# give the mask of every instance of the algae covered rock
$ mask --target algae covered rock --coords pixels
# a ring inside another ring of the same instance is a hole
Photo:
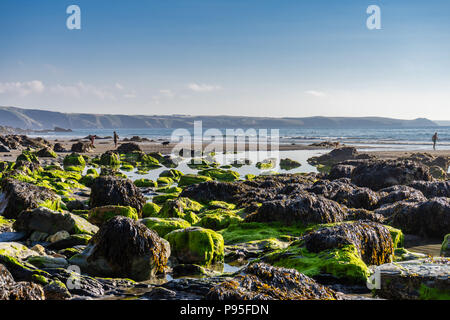
[[[199,171],[198,173],[199,175],[211,177],[213,179],[221,181],[234,181],[239,179],[239,173],[236,172],[231,170],[215,169],[205,169],[207,170]]]
[[[134,181],[134,183],[137,187],[141,187],[146,188],[151,187],[156,188],[158,185],[158,183],[152,180],[144,178],[140,179],[138,179]]]
[[[261,170],[264,170],[271,169],[275,168],[276,164],[276,159],[266,159],[264,160],[256,163],[256,167]]]
[[[128,206],[116,206],[108,205],[110,206],[97,207],[90,210],[89,215],[88,221],[96,225],[100,225],[107,221],[116,216],[122,216],[137,220],[139,216],[135,208]]]
[[[72,234],[94,234],[98,231],[98,227],[94,226],[86,220],[76,215],[69,212],[62,212],[54,211],[44,207],[40,207],[32,210],[23,211],[17,218],[14,224],[14,229],[18,231],[23,231],[29,233],[36,231],[50,234],[54,234],[60,231],[66,231]]]
[[[168,218],[181,218],[193,224],[198,223],[199,219],[195,213],[200,211],[203,207],[201,204],[188,198],[178,198],[176,199],[167,201],[163,206],[159,212],[157,217]]]
[[[144,218],[149,217],[153,217],[157,216],[161,209],[162,208],[158,205],[154,203],[150,202],[145,204],[142,210],[142,217]]]
[[[41,158],[57,158],[57,154],[51,148],[45,147],[47,148],[43,148],[37,152],[36,151],[36,156],[40,157]]]
[[[241,273],[230,280],[225,281],[213,287],[207,295],[207,299],[218,300],[335,300],[339,297],[335,291],[319,284],[314,280],[292,269],[278,268],[262,263],[254,263],[242,270]]]
[[[124,179],[112,176],[101,176],[95,179],[91,187],[90,202],[91,208],[99,207],[109,205],[130,206],[134,208],[140,213],[146,201],[142,194],[132,181],[127,179]]]
[[[135,151],[142,151],[141,147],[136,143],[131,142],[129,143],[124,143],[120,145],[117,149],[117,150],[120,154],[124,154],[131,153]]]
[[[120,159],[119,155],[115,152],[111,151],[106,151],[108,152],[103,153],[100,158],[100,165],[107,166],[116,167],[120,166]]]
[[[301,166],[301,165],[302,164],[297,161],[287,158],[285,159],[281,159],[280,162],[280,168],[284,170],[291,170],[297,168]]]
[[[191,227],[189,228],[176,230],[167,234],[165,238],[169,241],[173,255],[174,255],[179,263],[204,265],[208,266],[214,263],[219,263],[224,261],[224,241],[221,235],[211,230],[198,227]]]
[[[168,258],[170,255],[170,248],[167,242],[158,236],[157,233],[149,229],[144,225],[127,217],[116,216],[103,224],[99,231],[91,240],[87,248],[82,253],[72,257],[69,262],[80,266],[82,270],[91,274],[106,277],[130,278],[137,281],[141,281],[146,280],[158,273],[164,272]]]
[[[244,221],[241,217],[237,215],[235,211],[223,209],[213,209],[215,210],[210,210],[203,212],[200,221],[195,224],[204,228],[215,230],[221,230],[227,228],[230,224],[234,223],[238,223]]]
[[[83,156],[75,152],[71,154],[66,156],[63,161],[64,168],[67,170],[69,169],[67,168],[78,168],[78,171],[82,171],[85,167],[86,165],[86,161]]]
[[[34,186],[36,185],[9,178],[2,181],[2,189],[5,196],[0,202],[0,208],[4,209],[0,213],[7,218],[15,218],[24,210],[37,208],[42,203],[48,201],[56,201],[59,197],[54,192],[44,187]]]
[[[175,230],[188,228],[192,225],[184,219],[178,218],[163,218],[151,217],[149,218],[143,218],[140,222],[145,225],[149,228],[157,232],[160,237],[165,237],[169,233]]]
[[[204,182],[213,180],[211,179],[213,178],[206,176],[190,174],[188,174],[181,176],[181,177],[178,184],[179,187],[184,187],[189,186],[194,184],[198,184]]]

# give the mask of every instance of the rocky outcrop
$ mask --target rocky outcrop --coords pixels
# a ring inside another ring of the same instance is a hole
[[[74,143],[71,147],[71,152],[82,153],[88,153],[94,151],[90,142],[76,142],[78,143]]]
[[[353,170],[351,179],[354,184],[363,187],[367,187],[373,190],[377,191],[381,189],[396,185],[407,185],[416,180],[428,181],[432,181],[432,178],[427,167],[412,161],[372,161],[360,164]]]
[[[421,191],[427,198],[442,197],[450,197],[450,181],[415,181],[409,184],[409,186],[413,188]]]
[[[243,269],[241,273],[230,280],[221,283],[213,287],[206,296],[207,299],[216,300],[334,300],[339,298],[336,292],[326,287],[319,284],[312,279],[304,275],[293,269],[278,268],[262,263],[255,263]]]
[[[90,202],[90,207],[92,208],[110,205],[129,206],[135,208],[140,213],[146,201],[144,197],[140,191],[131,180],[110,176],[101,176],[95,179],[91,187]]]
[[[312,157],[307,160],[309,164],[316,166],[318,165],[329,166],[348,160],[363,159],[372,159],[376,157],[365,154],[360,154],[355,147],[340,147],[342,148],[337,148],[326,154],[316,157]]]
[[[391,258],[394,252],[394,246],[391,235],[388,229],[379,223],[364,221],[350,222],[339,224],[335,226],[322,228],[309,233],[302,238],[308,251],[318,253],[325,250],[337,248],[342,248],[348,245],[354,245],[362,259],[367,265],[379,265],[384,263],[391,262]]]
[[[323,196],[328,199],[333,200],[348,207],[355,208],[373,209],[377,204],[379,200],[378,194],[368,188],[364,188],[358,187],[352,184],[349,179],[341,179],[337,180],[331,181],[325,180],[321,180],[317,182],[311,187],[306,190],[315,194]]]
[[[379,190],[379,196],[380,198],[378,202],[378,207],[388,204],[396,203],[400,201],[415,202],[425,201],[427,200],[421,191],[411,187],[400,185],[393,186]]]
[[[129,218],[117,216],[104,223],[96,235],[92,238],[87,247],[82,253],[74,256],[70,259],[70,263],[78,265],[86,272],[93,275],[107,277],[130,278],[137,281],[141,281],[146,280],[158,273],[164,272],[167,261],[170,255],[170,247],[166,240],[159,237],[156,232],[149,229],[144,225]]]
[[[124,143],[120,145],[117,149],[117,152],[121,153],[119,154],[124,154],[131,153],[135,151],[142,151],[141,147],[136,143],[132,143]]]
[[[0,203],[0,214],[4,215],[7,218],[15,218],[24,210],[37,208],[42,202],[49,201],[55,201],[58,197],[54,192],[44,187],[39,187],[29,183],[9,178],[2,181],[2,189],[4,194],[4,198]]]
[[[375,286],[378,281],[378,287],[375,287],[377,295],[383,298],[390,299],[415,300],[448,300],[450,297],[450,279],[448,275],[450,274],[450,258],[433,258],[431,259],[426,259],[392,263],[379,266],[375,270]]]
[[[402,230],[404,233],[417,235],[434,238],[441,238],[450,232],[450,204],[447,198],[441,197],[422,202],[410,204],[403,202],[397,203],[393,211],[387,221],[391,225]]]
[[[289,200],[277,200],[264,202],[260,208],[255,213],[248,215],[245,219],[246,222],[270,222],[279,221],[288,224],[302,223],[307,224],[316,223],[331,223],[344,221],[345,213],[340,205],[336,202],[314,194],[305,194],[297,196],[295,199]]]

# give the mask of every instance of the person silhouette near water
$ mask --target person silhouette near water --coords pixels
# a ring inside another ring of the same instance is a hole
[[[94,144],[95,140],[96,137],[97,139],[97,136],[95,135],[90,135],[89,138],[91,142],[91,147],[95,148]]]
[[[438,139],[438,135],[436,131],[432,138],[433,144],[433,150],[436,150],[436,143]]]
[[[115,148],[117,148],[118,141],[119,137],[117,133],[116,132],[115,130],[114,133],[114,140]]]

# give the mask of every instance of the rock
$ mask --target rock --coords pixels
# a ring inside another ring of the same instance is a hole
[[[76,235],[71,235],[67,238],[51,243],[47,245],[47,249],[52,250],[60,250],[77,246],[83,245],[87,245],[90,239],[91,239],[91,235],[85,234],[74,234]]]
[[[220,209],[209,210],[202,212],[202,216],[200,220],[196,225],[200,226],[204,228],[215,230],[221,230],[227,228],[230,224],[235,223],[239,223],[243,221],[241,217],[236,214],[236,211],[228,210],[218,208]]]
[[[450,274],[450,258],[435,258],[392,263],[379,266],[375,269],[375,277],[378,277],[379,286],[376,290],[376,294],[382,298],[399,300],[446,300],[450,299],[450,279],[448,275]]]
[[[210,181],[213,179],[207,176],[197,175],[191,174],[187,174],[182,176],[181,177],[178,184],[179,187],[184,187],[189,186],[194,184],[198,184],[203,182]]]
[[[346,215],[345,219],[346,221],[367,220],[369,221],[381,223],[385,221],[385,217],[382,215],[373,211],[368,210],[364,209],[359,209],[349,208]]]
[[[141,147],[136,143],[122,143],[117,149],[117,150],[119,153],[120,154],[124,154],[131,153],[135,151],[142,151]]]
[[[29,249],[24,245],[16,242],[2,242],[4,243],[0,243],[0,255],[6,256],[9,257],[20,260],[24,260],[32,256],[37,256],[40,254],[39,253],[33,250]]]
[[[78,143],[74,143],[71,147],[71,152],[80,153],[88,153],[93,151],[92,146],[90,142],[76,142]]]
[[[0,264],[0,300],[45,300],[44,292],[40,286],[34,283],[28,282],[20,282],[16,283],[10,272],[6,268],[3,264]]]
[[[76,210],[86,210],[88,209],[88,205],[83,201],[79,200],[72,200],[65,203],[68,211],[72,212]]]
[[[57,158],[57,156],[55,152],[50,148],[46,147],[47,148],[43,148],[37,152],[36,153],[37,156],[41,158]]]
[[[69,262],[80,266],[82,270],[91,274],[106,277],[117,277],[130,278],[137,281],[141,281],[146,280],[158,273],[164,272],[168,258],[170,255],[170,247],[168,243],[154,232],[142,224],[126,217],[116,216],[103,224],[99,231],[91,240],[87,248],[80,254],[72,257]]]
[[[60,231],[48,237],[47,240],[48,242],[53,243],[66,239],[70,237],[70,234],[66,231]]]
[[[392,255],[394,254],[394,244],[389,230],[382,225],[374,222],[359,221],[357,222],[347,222],[331,227],[325,227],[309,233],[302,238],[308,251],[316,253],[330,249],[339,248],[349,245],[355,246],[363,261],[368,265],[379,265],[387,262],[391,262]]]
[[[332,180],[343,178],[351,178],[353,170],[354,170],[356,166],[339,163],[332,166],[327,176],[327,179]]]
[[[340,205],[336,202],[314,194],[305,194],[297,196],[295,199],[289,200],[277,200],[264,202],[261,206],[255,213],[248,215],[245,219],[246,222],[270,222],[279,221],[288,224],[302,223],[306,224],[310,224],[342,222],[344,219],[345,213]]]
[[[425,197],[429,198],[440,197],[445,197],[449,198],[450,196],[450,181],[412,181],[408,186],[421,191]]]
[[[323,142],[315,143],[310,144],[309,146],[313,147],[330,148],[337,148],[340,144],[340,142],[324,141]]]
[[[71,168],[75,168],[74,172],[75,171],[83,171],[86,165],[86,162],[83,156],[75,152],[71,154],[66,156],[63,161],[64,168],[67,170]]]
[[[366,154],[358,154],[356,147],[341,147],[335,149],[328,153],[317,157],[313,157],[308,159],[308,163],[314,166],[320,165],[330,167],[335,164],[348,160],[355,159],[369,159],[374,157],[369,156]]]
[[[131,180],[119,178],[111,176],[101,176],[95,179],[91,187],[90,202],[90,207],[92,208],[110,205],[129,206],[135,208],[139,214],[141,211],[146,201],[144,197],[137,187],[135,186]]]
[[[209,169],[203,170],[198,172],[199,175],[209,177],[215,180],[224,181],[234,181],[239,179],[239,173],[236,172],[231,170],[226,170],[214,168],[215,169]]]
[[[348,207],[357,208],[371,209],[375,208],[379,200],[378,194],[368,188],[362,188],[352,184],[348,179],[333,180],[335,181],[322,180],[317,182],[311,187],[306,190],[315,194],[323,196],[328,199],[333,200]]]
[[[430,174],[428,168],[415,162],[407,161],[399,162],[401,161],[383,161],[373,161],[361,164],[354,169],[352,173],[352,182],[358,186],[367,187],[373,190],[377,191],[381,189],[396,185],[407,185],[416,180],[430,181],[433,179]]]
[[[165,237],[169,233],[174,230],[183,229],[187,228],[191,226],[191,224],[185,220],[180,218],[163,218],[152,217],[146,218],[141,220],[140,222],[145,225],[149,228],[157,232],[160,237]]]
[[[434,238],[441,238],[450,232],[450,204],[447,198],[441,197],[422,202],[410,204],[404,203],[398,203],[388,219],[388,223],[393,226],[401,229],[404,233],[417,235]]]
[[[67,288],[61,281],[57,280],[53,281],[52,281],[43,288],[45,294],[46,300],[66,300],[71,298],[72,296]]]
[[[31,256],[25,261],[31,264],[40,269],[55,268],[67,268],[69,264],[68,263],[66,259],[62,258],[58,258],[50,256]]]
[[[112,151],[107,151],[101,155],[100,161],[100,165],[107,166],[117,167],[120,166],[120,158],[118,154],[116,152]]]
[[[180,218],[185,220],[192,224],[196,223],[201,219],[194,213],[200,211],[203,207],[201,204],[188,198],[176,198],[178,199],[170,200],[166,201],[162,208],[158,213],[158,217],[165,218]]]
[[[10,149],[1,143],[0,144],[0,152],[3,153],[10,153],[11,151]]]
[[[301,166],[301,163],[297,161],[287,158],[285,159],[281,159],[280,162],[280,168],[284,170],[291,170],[297,168]]]
[[[161,209],[161,207],[155,203],[151,202],[144,204],[144,206],[142,212],[142,216],[143,218],[152,217],[157,217],[157,216]]]
[[[156,188],[158,185],[159,184],[155,181],[149,179],[143,178],[142,178],[134,181],[134,183],[137,187],[142,188]]]
[[[40,187],[26,182],[22,182],[18,180],[8,178],[2,181],[2,186],[3,192],[5,196],[0,203],[0,213],[7,218],[15,218],[24,210],[37,208],[40,204],[46,201],[54,201],[59,197],[52,191],[44,187]]]
[[[441,247],[441,253],[440,251],[441,256],[446,257],[450,257],[450,234],[447,234],[444,238],[444,240]]]
[[[37,231],[49,234],[54,234],[60,231],[66,231],[71,234],[94,234],[98,231],[98,227],[94,226],[84,219],[78,216],[68,212],[61,212],[53,211],[45,207],[41,207],[31,210],[23,211],[17,218],[14,224],[15,230],[30,233]]]
[[[53,147],[53,151],[59,153],[63,153],[68,152],[63,146],[61,143],[55,143],[55,145]]]
[[[189,228],[176,230],[167,234],[165,238],[169,241],[173,255],[179,263],[186,264],[195,264],[208,266],[215,263],[223,262],[224,258],[224,241],[221,235],[211,230],[198,227],[191,227]]]
[[[89,215],[88,221],[96,225],[101,225],[105,222],[116,216],[121,216],[130,218],[135,220],[139,220],[139,216],[135,208],[128,206],[115,206],[109,205],[111,206],[106,206],[94,208],[90,210]]]
[[[411,187],[400,185],[394,186],[382,189],[379,192],[380,198],[378,202],[378,208],[384,205],[389,204],[395,203],[401,201],[416,202],[425,201],[427,200],[421,191]]]
[[[213,287],[206,296],[207,299],[214,300],[334,300],[339,298],[338,294],[332,290],[315,282],[314,280],[292,269],[278,268],[262,263],[255,263],[245,268],[241,273],[230,280],[221,283]]]
[[[433,178],[441,180],[447,180],[447,172],[442,169],[441,167],[437,166],[431,166],[430,168],[429,166],[430,173]]]
[[[445,156],[440,156],[436,157],[428,153],[414,153],[410,155],[411,156],[401,158],[398,160],[405,160],[414,161],[430,167],[436,166],[444,170],[444,172],[448,172],[449,168],[450,160],[450,158]]]
[[[258,162],[256,163],[256,167],[261,170],[271,169],[275,168],[276,164],[276,159],[275,159],[269,158],[271,159],[266,159],[260,162]]]

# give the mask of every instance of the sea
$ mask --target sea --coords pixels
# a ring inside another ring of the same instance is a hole
[[[295,128],[284,128],[278,129],[279,144],[290,144],[307,145],[318,142],[327,141],[339,142],[342,144],[357,146],[359,150],[367,148],[374,151],[391,150],[419,150],[423,151],[432,149],[432,144],[431,137],[436,131],[438,134],[438,141],[437,145],[438,149],[450,149],[450,126],[440,126],[442,127],[422,128],[400,128],[340,129],[316,128],[318,129]],[[129,138],[135,136],[146,138],[157,141],[170,141],[175,129],[159,128],[130,128],[116,130],[120,138]],[[83,138],[89,135],[96,135],[99,137],[107,137],[113,135],[113,129],[76,129],[71,132],[60,132],[38,133],[29,136],[37,136],[49,139],[70,139]],[[235,136],[243,135],[243,131],[248,136],[262,135],[274,133],[276,128],[259,129],[251,130],[244,128],[242,133],[235,130]],[[216,130],[225,135],[228,129],[222,128]],[[187,131],[193,135],[194,130],[188,128]],[[202,132],[206,133],[210,129],[205,128]],[[204,141],[209,140],[203,137]]]

